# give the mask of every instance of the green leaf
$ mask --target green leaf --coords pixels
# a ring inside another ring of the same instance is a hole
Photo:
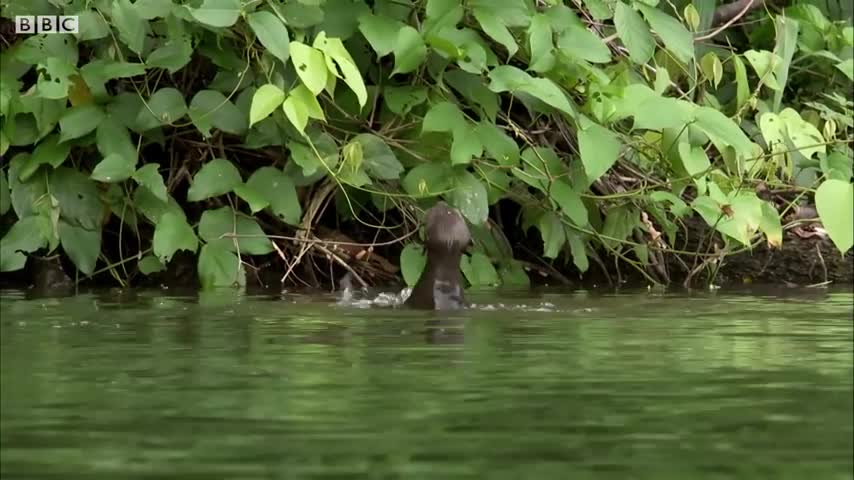
[[[762,201],[757,198],[753,192],[734,193],[733,198],[725,197],[721,199],[723,203],[709,196],[704,195],[696,197],[692,203],[692,207],[700,214],[709,226],[714,226],[716,230],[746,246],[750,245],[751,238],[760,225],[762,217]],[[730,215],[724,214],[724,205],[727,205],[727,210],[733,213]]]
[[[4,215],[8,212],[11,207],[11,197],[10,188],[9,184],[7,180],[7,175],[6,171],[0,171],[0,215]]]
[[[311,92],[303,85],[301,85],[293,90],[283,103],[282,108],[286,116],[291,123],[301,134],[305,135],[305,131],[310,115],[309,111],[310,107],[305,101],[306,95],[293,95],[300,88],[308,92],[308,96],[311,96]]]
[[[843,255],[854,245],[854,184],[846,181],[831,179],[823,182],[816,191],[815,198],[817,211],[824,227],[833,242]]]
[[[777,247],[781,246],[783,239],[783,234],[780,216],[774,206],[768,202],[762,202],[761,207],[762,216],[760,222],[760,229],[765,233],[768,244],[773,247]]]
[[[480,180],[468,171],[463,170],[456,173],[455,180],[455,188],[451,195],[450,202],[454,207],[458,208],[465,218],[474,225],[480,225],[485,223],[488,217],[489,212],[488,195],[485,187]]]
[[[700,65],[704,75],[716,89],[717,88],[722,78],[723,72],[723,65],[715,52],[710,51],[701,58]]]
[[[195,254],[198,247],[198,239],[195,233],[184,217],[171,211],[167,211],[161,216],[156,224],[153,239],[153,252],[163,264],[168,264],[176,251],[185,250]]]
[[[52,134],[41,141],[36,147],[28,161],[18,172],[18,176],[20,180],[25,181],[37,171],[40,165],[49,164],[55,168],[60,166],[67,158],[70,153],[71,146],[67,143],[59,143],[59,135]]]
[[[845,181],[849,181],[854,175],[854,159],[837,151],[833,151],[825,157],[820,159],[820,168],[827,178],[831,178]]]
[[[313,118],[318,120],[325,121],[325,115],[315,95],[304,85],[299,85],[291,91],[288,98],[297,102],[301,107],[309,118]]]
[[[205,136],[209,136],[211,126],[224,132],[239,135],[244,134],[248,128],[248,122],[244,113],[231,101],[218,91],[208,89],[197,92],[190,103],[189,115],[192,122]]]
[[[846,76],[849,80],[854,80],[854,59],[849,58],[834,65],[835,69],[836,68]]]
[[[146,23],[129,0],[114,0],[112,7],[112,24],[118,31],[119,37],[134,53],[139,54],[143,51],[146,31]]]
[[[368,97],[364,81],[357,65],[339,38],[326,37],[325,32],[321,32],[315,37],[314,46],[322,51],[326,57],[329,72],[341,79],[343,75],[343,80],[354,93],[361,107],[366,105]],[[337,66],[337,69],[332,67]]]
[[[270,203],[267,199],[258,192],[245,184],[242,184],[235,187],[234,192],[238,197],[245,201],[249,205],[251,213],[254,214],[268,207]]]
[[[324,10],[315,5],[309,5],[308,2],[287,2],[282,7],[282,13],[287,24],[298,29],[307,29],[323,22],[325,14]]]
[[[188,8],[192,16],[201,23],[214,27],[229,27],[235,24],[240,14],[241,8],[241,4],[240,0],[204,0],[200,8]]]
[[[365,133],[356,136],[352,141],[361,144],[364,162],[363,166],[368,173],[374,178],[385,180],[398,180],[404,168],[390,147],[380,138],[372,134]]]
[[[303,84],[310,90],[313,95],[318,95],[326,86],[328,72],[324,57],[323,52],[318,49],[297,41],[290,42],[290,52],[293,64],[296,71]]]
[[[395,60],[392,75],[411,72],[420,66],[426,57],[427,49],[421,34],[411,26],[405,25],[398,32],[393,51]]]
[[[332,165],[324,166],[321,161],[312,149],[300,143],[292,141],[288,143],[288,147],[291,152],[291,157],[297,165],[301,167],[303,175],[306,177],[312,177],[317,171],[327,172],[328,168],[332,168]]]
[[[611,61],[611,56],[609,48],[601,39],[588,29],[577,25],[570,25],[559,37],[558,42],[558,46],[562,52],[593,63],[607,63]]]
[[[160,89],[149,98],[147,108],[144,106],[136,118],[136,125],[142,131],[149,130],[162,125],[167,125],[178,120],[186,114],[188,109],[183,96],[177,89],[170,87]]]
[[[146,74],[146,66],[140,63],[118,62],[102,59],[92,61],[81,67],[81,73],[87,84],[91,87],[97,84],[102,84],[107,81],[119,78],[128,78]],[[136,94],[127,94],[135,96],[136,98]]]
[[[475,75],[459,70],[446,71],[443,78],[451,87],[459,92],[464,98],[468,100],[470,105],[491,121],[494,122],[497,116],[499,100],[497,95],[488,89],[479,75]]]
[[[427,0],[425,11],[427,18],[423,25],[422,30],[427,33],[433,33],[448,28],[454,28],[463,17],[463,9],[460,0]],[[477,8],[474,4],[470,6]]]
[[[200,237],[207,243],[215,243],[231,251],[236,251],[235,242],[241,254],[258,255],[264,255],[274,251],[272,244],[261,228],[254,219],[234,211],[231,207],[226,206],[215,210],[207,210],[202,214],[198,228]],[[222,237],[226,234],[234,234],[235,238]]]
[[[532,17],[528,31],[529,47],[531,56],[529,64],[531,70],[541,72],[550,70],[554,64],[554,55],[553,33],[549,17],[544,14],[538,13]]]
[[[169,39],[161,46],[151,52],[146,60],[146,65],[150,67],[161,68],[168,70],[172,75],[183,68],[190,62],[193,52],[193,47],[189,38],[185,37],[175,39]]]
[[[165,18],[169,16],[172,11],[173,4],[171,0],[137,0],[134,5],[137,11],[141,17],[147,20],[151,20],[157,18]]]
[[[351,38],[358,31],[359,22],[362,16],[370,13],[371,9],[365,2],[354,2],[350,0],[325,0],[325,13],[323,23],[317,27],[317,31],[325,31],[329,36],[340,38],[345,41]]]
[[[389,110],[398,115],[404,116],[410,112],[412,108],[421,104],[427,100],[427,91],[425,87],[419,86],[387,86],[383,92],[383,97]]]
[[[671,79],[668,70],[665,68],[659,68],[656,73],[654,88],[655,93],[660,95],[670,88],[671,84]]]
[[[678,151],[684,167],[688,174],[694,177],[706,173],[711,165],[710,161],[703,148],[699,146],[692,146],[686,142],[681,142],[678,147]]]
[[[102,16],[93,10],[86,10],[77,13],[78,19],[78,32],[77,37],[78,41],[88,41],[100,39],[109,36],[110,28]]]
[[[822,156],[825,152],[825,141],[820,131],[811,123],[801,118],[800,114],[795,110],[791,108],[785,108],[780,112],[779,117],[785,125],[788,137],[797,150],[806,158],[810,158],[814,156]]]
[[[68,108],[59,119],[60,131],[60,142],[64,142],[73,139],[83,137],[96,129],[106,115],[100,107],[94,104],[85,104]]]
[[[96,143],[99,151],[105,160],[107,157],[116,156],[120,158],[112,160],[118,162],[131,168],[131,175],[138,161],[138,156],[136,148],[131,139],[129,131],[119,122],[113,119],[111,115],[98,126],[96,134]]]
[[[619,139],[614,133],[598,124],[590,122],[582,122],[582,127],[577,133],[582,164],[587,175],[588,184],[592,184],[608,171],[616,161],[620,153],[621,143]]]
[[[611,18],[611,11],[608,4],[603,0],[584,0],[584,5],[586,6],[594,20],[601,21]],[[658,3],[653,0],[652,3]]]
[[[165,267],[155,255],[149,254],[144,257],[138,261],[138,268],[141,273],[147,276],[159,272],[164,271]]]
[[[267,117],[281,105],[285,99],[285,92],[275,85],[268,83],[258,88],[254,93],[250,110],[250,114],[249,123],[250,127]]]
[[[402,250],[400,256],[400,267],[403,278],[406,284],[411,287],[415,285],[419,279],[426,265],[426,256],[422,246],[415,243],[408,243]]]
[[[693,36],[689,30],[677,20],[673,17],[656,8],[645,5],[642,3],[637,3],[638,8],[643,14],[649,24],[661,38],[666,48],[679,60],[684,63],[689,63],[694,57],[694,45]]]
[[[567,183],[560,179],[556,179],[551,185],[549,191],[549,195],[574,224],[580,227],[585,227],[588,223],[588,212],[581,199],[581,196]]]
[[[546,192],[550,183],[550,179],[568,173],[565,167],[555,152],[552,148],[542,147],[535,147],[533,148],[526,148],[521,155],[523,165],[523,169],[513,168],[512,171],[515,176],[536,189]]]
[[[155,196],[146,186],[140,186],[133,192],[133,205],[137,211],[143,215],[149,222],[156,225],[165,213],[170,212],[181,217],[185,217],[183,210],[171,196],[167,196],[168,200],[164,201]]]
[[[299,225],[303,214],[293,181],[279,169],[267,166],[257,169],[249,178],[245,185],[251,188],[269,202],[270,209],[274,215],[291,225]]]
[[[452,132],[467,125],[467,123],[462,112],[456,104],[445,101],[436,104],[432,106],[425,116],[422,125],[422,132]]]
[[[754,151],[753,144],[739,126],[731,119],[718,110],[708,107],[700,107],[695,110],[696,125],[714,142],[732,146],[736,152],[744,157],[751,157]]]
[[[37,204],[48,200],[46,180],[46,173],[43,169],[40,175],[30,177],[26,180],[21,180],[19,176],[22,170],[28,167],[31,155],[27,153],[19,153],[12,158],[9,165],[8,174],[9,186],[11,190],[11,204],[18,218],[22,218],[36,214]]]
[[[497,127],[494,123],[483,121],[478,124],[475,132],[488,156],[496,161],[503,166],[517,166],[519,162],[520,152],[518,144],[508,135],[501,129]]]
[[[165,202],[169,201],[166,187],[163,179],[158,170],[158,165],[153,163],[145,165],[137,170],[133,175],[133,179],[140,185],[145,187],[157,198]]]
[[[553,212],[547,212],[541,216],[537,225],[540,231],[544,243],[543,252],[543,257],[554,259],[559,255],[566,242],[566,231],[559,217]]]
[[[629,237],[638,223],[638,214],[636,210],[625,206],[618,206],[608,210],[602,230],[603,242],[612,249],[620,250],[621,244]]]
[[[484,162],[479,163],[478,173],[482,179],[482,181],[487,188],[488,198],[489,205],[494,205],[500,200],[506,197],[511,190],[511,185],[512,179],[507,169],[498,165]]]
[[[21,251],[31,253],[45,247],[47,243],[42,232],[41,221],[38,216],[28,216],[18,220],[15,224],[12,225],[0,241],[0,272],[5,272],[21,270],[25,266],[27,258]]]
[[[547,104],[565,113],[571,117],[575,117],[575,113],[565,94],[554,82],[546,78],[533,78],[525,72],[515,67],[507,65],[502,65],[492,70],[489,74],[490,82],[489,89],[497,93],[508,91],[522,91],[530,94]]]
[[[529,288],[531,283],[530,279],[522,263],[514,259],[510,259],[510,260],[499,265],[499,273],[501,280],[503,286]]]
[[[682,128],[693,120],[696,106],[689,102],[672,98],[667,98],[656,95],[640,101],[633,112],[635,129],[662,130],[668,128]]]
[[[736,82],[736,105],[737,109],[741,109],[748,101],[750,93],[750,88],[747,76],[746,68],[739,55],[732,55]]]
[[[215,158],[208,162],[195,174],[192,184],[188,190],[187,195],[187,200],[191,202],[196,202],[228,193],[232,192],[235,187],[243,183],[240,173],[237,169],[229,160],[221,158]]]
[[[505,47],[508,52],[508,58],[512,57],[518,50],[518,46],[514,38],[507,27],[495,13],[493,9],[489,8],[484,8],[474,7],[473,12],[474,16],[483,29],[486,34],[494,40]]]
[[[219,243],[215,244],[207,244],[202,246],[199,256],[197,269],[201,286],[205,289],[212,289],[218,287],[223,287],[244,286],[246,281],[244,268],[237,255],[224,248],[222,244]]]
[[[128,158],[114,153],[105,157],[96,165],[89,177],[94,180],[106,183],[115,183],[123,181],[131,177],[135,171],[136,158],[133,159],[133,162],[128,162]]]
[[[782,97],[788,80],[789,72],[794,54],[798,49],[798,43],[799,22],[793,19],[788,18],[784,15],[774,16],[774,26],[776,33],[776,42],[774,50],[782,61],[774,67],[774,73],[779,83],[781,88],[774,92],[774,97],[772,103],[772,111],[779,111],[782,101]]]
[[[59,236],[62,247],[65,252],[75,265],[79,271],[86,275],[92,275],[101,249],[101,243],[102,239],[101,230],[91,230],[71,225],[64,221],[60,220],[58,224]]]
[[[748,50],[744,54],[759,78],[761,83],[776,91],[781,91],[782,87],[776,78],[775,69],[778,64],[782,63],[782,59],[774,53],[767,51]]]
[[[71,78],[75,72],[75,67],[63,59],[57,58],[47,58],[45,66],[38,76],[36,94],[38,98],[57,100],[62,100],[66,98],[71,85]]]
[[[397,43],[398,33],[403,24],[393,19],[383,15],[378,15],[366,14],[359,18],[359,30],[380,58],[394,51],[395,45]]]
[[[617,32],[623,43],[629,51],[629,55],[632,61],[637,64],[645,64],[652,58],[655,48],[655,42],[648,27],[636,10],[622,1],[616,2],[616,8],[614,16],[614,22]]]
[[[586,245],[581,236],[571,231],[567,232],[564,229],[568,242],[569,242],[574,265],[578,268],[579,272],[583,273],[587,271],[589,267],[589,262],[586,249]]]
[[[450,156],[452,165],[463,164],[470,164],[472,157],[479,158],[483,152],[483,147],[476,132],[477,126],[466,124],[453,131],[453,139]]]
[[[462,257],[461,268],[466,278],[473,287],[496,286],[500,283],[498,273],[489,258],[484,254],[480,252],[474,252],[471,256],[465,255]]]
[[[60,167],[51,172],[49,182],[50,192],[56,199],[60,208],[62,217],[72,225],[79,226],[89,230],[96,230],[100,228],[104,210],[104,206],[101,200],[99,191],[95,183],[84,174],[72,168]]]
[[[75,65],[79,62],[79,54],[77,42],[65,35],[42,34],[40,35],[33,35],[23,41],[13,53],[15,59],[28,65],[36,65],[42,63],[47,58],[63,59],[68,63]],[[32,5],[28,5],[28,14],[32,14]],[[10,2],[3,2],[4,10]],[[4,18],[8,18],[4,11]],[[3,59],[5,64],[6,58]]]
[[[409,170],[402,181],[402,185],[407,194],[416,197],[433,196],[441,194],[450,189],[453,177],[453,171],[447,163],[443,162],[431,162],[420,164]]]
[[[268,51],[282,62],[286,64],[290,56],[290,52],[289,48],[290,38],[289,33],[284,23],[275,15],[267,10],[255,12],[247,15],[247,22],[263,46]]]

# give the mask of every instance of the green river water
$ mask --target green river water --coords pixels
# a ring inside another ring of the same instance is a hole
[[[244,479],[316,478],[329,479],[853,479],[852,308],[851,290],[789,290],[741,292],[653,293],[536,292],[471,295],[478,308],[454,315],[337,305],[333,296],[204,294],[181,296],[169,291],[93,292],[66,298],[31,298],[24,292],[0,291],[0,476],[3,480]]]

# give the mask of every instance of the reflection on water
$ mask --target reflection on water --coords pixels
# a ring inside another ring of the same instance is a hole
[[[98,292],[63,298],[31,298],[16,292],[0,293],[0,475],[4,479],[88,479],[457,478],[757,479],[852,479],[852,293],[789,290],[696,294],[557,292],[470,294],[479,310],[444,315],[395,309],[360,309],[337,305],[335,297],[203,295],[167,296],[162,292]]]

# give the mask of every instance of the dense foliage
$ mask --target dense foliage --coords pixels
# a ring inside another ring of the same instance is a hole
[[[16,36],[4,25],[0,96],[1,214],[13,219],[0,244],[0,271],[23,270],[29,253],[63,251],[84,277],[107,272],[122,284],[164,269],[179,250],[197,253],[197,272],[204,287],[245,284],[247,268],[268,257],[289,274],[297,262],[321,255],[360,274],[377,247],[412,237],[422,210],[440,196],[459,208],[472,225],[476,243],[462,266],[471,285],[528,283],[524,264],[513,256],[522,248],[548,259],[564,259],[582,273],[609,257],[638,269],[653,282],[667,281],[660,268],[666,256],[677,256],[688,270],[764,242],[775,247],[783,241],[786,213],[812,196],[827,233],[842,253],[854,244],[854,189],[852,182],[852,29],[849,11],[803,3],[772,11],[753,11],[749,22],[712,26],[715,1],[589,0],[571,2],[515,0],[192,0],[0,0],[3,16],[46,14],[79,15],[79,34]],[[699,216],[719,234],[690,251],[678,242],[685,220]],[[404,279],[412,284],[425,260],[416,241],[398,251]],[[512,245],[501,230],[538,231],[543,245]],[[496,223],[498,206],[516,206],[516,226]],[[797,194],[782,204],[768,193],[777,189]],[[376,240],[359,248],[340,233],[371,239]],[[335,202],[332,221],[326,212],[329,201]]]

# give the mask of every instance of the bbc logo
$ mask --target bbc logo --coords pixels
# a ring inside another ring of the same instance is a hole
[[[15,16],[15,34],[38,34],[61,33],[78,33],[79,27],[78,16],[56,16],[52,15],[32,16]]]

